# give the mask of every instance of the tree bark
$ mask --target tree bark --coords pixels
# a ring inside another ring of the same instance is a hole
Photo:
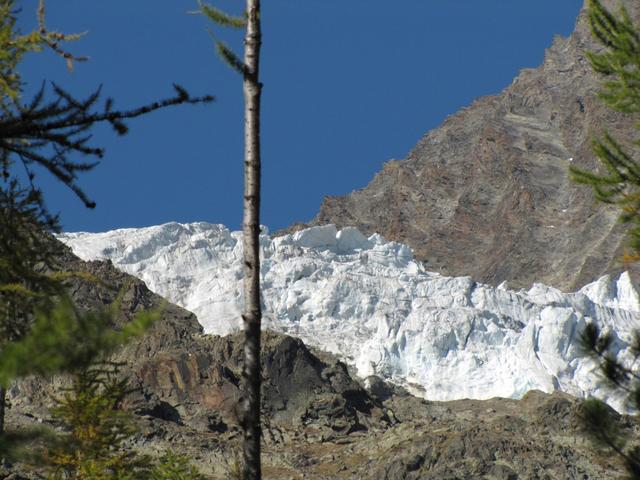
[[[244,452],[243,480],[261,480],[260,444],[261,436],[260,413],[260,397],[261,383],[260,360],[261,314],[259,237],[260,229],[260,172],[261,168],[260,147],[260,109],[261,85],[259,79],[259,66],[261,42],[260,7],[260,0],[247,0],[247,26],[245,40],[244,74],[243,85],[245,104],[244,210],[243,219],[244,277],[244,306],[243,319],[245,336],[243,378],[243,402]]]
[[[0,434],[4,433],[5,416],[6,400],[6,391],[5,387],[1,386],[0,387]]]

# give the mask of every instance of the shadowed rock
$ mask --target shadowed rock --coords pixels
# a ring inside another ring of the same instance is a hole
[[[299,339],[266,332],[263,341],[264,478],[360,479],[547,478],[572,479],[621,477],[623,469],[617,457],[595,447],[587,440],[580,423],[580,401],[567,395],[530,392],[521,401],[504,399],[430,402],[412,396],[400,387],[382,383],[378,378],[366,379],[367,391],[351,377],[346,366],[327,353],[310,351]],[[127,365],[126,372],[137,390],[127,401],[141,430],[132,443],[140,452],[156,455],[167,450],[186,455],[202,472],[219,479],[227,478],[240,449],[240,435],[235,406],[238,401],[242,336],[238,334],[225,337],[203,335],[194,315],[178,307],[165,303],[162,317],[145,337],[128,344],[116,357]],[[123,291],[119,323],[125,322],[138,310],[162,305],[162,299],[148,290],[143,283],[114,269],[108,262],[82,262],[70,256],[65,261],[70,270],[87,271],[102,279],[101,283],[73,280],[69,286],[77,302],[87,308],[110,303]],[[18,382],[11,389],[11,406],[7,417],[10,430],[50,420],[46,408],[51,394],[68,381],[62,377],[51,381],[29,380]],[[2,478],[38,478],[37,473],[21,465],[5,465],[0,471]],[[638,430],[637,420],[618,415],[622,430],[629,432]]]

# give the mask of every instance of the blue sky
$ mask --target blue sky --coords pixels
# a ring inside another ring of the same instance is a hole
[[[340,195],[365,186],[386,160],[404,158],[422,135],[480,96],[500,92],[522,68],[538,66],[556,34],[567,36],[572,30],[583,0],[400,0],[275,0],[263,2],[263,192],[262,223],[274,230],[314,217],[324,195]],[[130,122],[131,132],[119,138],[107,126],[95,129],[94,144],[106,147],[106,158],[94,171],[81,177],[80,184],[98,204],[95,210],[86,210],[73,194],[43,174],[38,176],[50,208],[60,212],[65,231],[102,231],[116,228],[153,225],[170,221],[209,221],[238,229],[241,223],[243,110],[241,80],[216,57],[204,17],[185,13],[196,8],[196,0],[68,0],[48,2],[48,27],[66,32],[87,31],[85,38],[69,47],[75,54],[91,56],[89,63],[77,64],[71,74],[53,54],[33,54],[21,66],[27,96],[45,80],[52,80],[81,97],[102,83],[104,95],[115,98],[115,107],[128,108],[171,94],[171,83],[180,83],[193,94],[215,94],[217,101],[207,106],[178,107]],[[24,31],[34,28],[36,0],[23,0],[20,24]],[[215,5],[236,13],[243,7],[241,0],[218,0]],[[219,33],[240,51],[241,34]]]

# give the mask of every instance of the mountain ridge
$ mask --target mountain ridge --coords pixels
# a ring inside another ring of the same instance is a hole
[[[542,284],[520,291],[478,283],[469,277],[449,277],[428,271],[413,256],[408,247],[375,234],[367,237],[351,226],[339,231],[332,225],[311,228],[275,238],[261,235],[263,328],[301,338],[306,344],[331,352],[354,367],[362,379],[374,374],[395,382],[430,400],[484,399],[496,396],[519,398],[532,388],[548,392],[559,389],[577,396],[597,395],[622,410],[622,399],[593,373],[593,364],[580,353],[579,333],[589,321],[617,331],[616,342],[622,359],[630,359],[632,334],[640,319],[640,296],[629,275],[603,278],[570,295]],[[243,287],[241,232],[231,232],[223,226],[204,223],[182,224],[172,223],[139,229],[124,229],[100,234],[70,233],[58,237],[85,260],[108,259],[117,267],[144,280],[150,288],[196,314],[206,333],[225,335],[240,330]]]
[[[389,161],[366,187],[346,195],[325,197],[318,214],[308,223],[294,225],[283,233],[315,225],[334,224],[339,228],[353,225],[367,235],[375,233],[411,246],[416,256],[431,270],[454,276],[469,275],[477,281],[497,285],[504,281],[519,287],[528,287],[537,281],[572,291],[606,274],[618,274],[624,269],[630,269],[635,280],[640,270],[636,265],[624,266],[619,263],[625,247],[624,228],[617,222],[618,212],[614,207],[596,203],[589,188],[570,182],[568,165],[594,171],[599,164],[591,151],[591,138],[604,128],[628,145],[635,136],[634,119],[609,110],[596,96],[602,80],[590,68],[584,52],[600,48],[591,36],[584,6],[569,38],[556,37],[539,68],[522,70],[509,86],[499,94],[481,98],[446,119],[441,126],[427,133],[402,161]],[[640,7],[628,0],[624,2],[635,20],[640,19]],[[610,0],[604,5],[613,7],[618,3]]]
[[[532,390],[521,401],[498,398],[481,401],[430,402],[411,396],[401,388],[386,384],[376,377],[367,378],[367,390],[352,379],[344,365],[329,354],[308,349],[299,339],[265,332],[261,359],[263,370],[263,478],[328,480],[362,478],[397,480],[459,478],[492,478],[510,480],[521,478],[609,478],[621,476],[625,468],[619,458],[591,445],[580,425],[581,401],[560,392],[550,395]],[[127,322],[138,310],[165,306],[158,321],[143,338],[135,339],[116,355],[135,389],[124,402],[139,430],[126,446],[155,457],[169,450],[187,457],[208,479],[231,479],[241,447],[241,433],[234,407],[239,397],[238,378],[241,369],[242,334],[221,337],[204,334],[193,315],[153,294],[142,282],[118,270],[108,261],[83,262],[66,252],[60,267],[89,273],[101,282],[89,281],[77,276],[69,279],[68,289],[79,309],[102,308],[117,301],[117,325]],[[11,400],[7,414],[7,426],[10,430],[52,424],[47,407],[68,383],[64,376],[44,379],[30,378],[15,382],[8,391]],[[13,464],[5,460],[0,466],[0,477],[18,480],[43,479],[42,472],[23,464]],[[624,433],[634,434],[640,428],[636,418],[612,414],[612,419]]]

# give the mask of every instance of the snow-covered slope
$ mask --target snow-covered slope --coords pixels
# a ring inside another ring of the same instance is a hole
[[[366,238],[353,227],[338,231],[330,224],[275,238],[262,236],[262,280],[266,327],[302,338],[307,343],[338,354],[354,366],[362,377],[375,374],[407,386],[427,399],[444,400],[463,398],[519,397],[532,388],[549,392],[558,388],[575,395],[597,395],[620,409],[620,399],[612,395],[592,371],[594,365],[578,352],[578,334],[588,320],[618,331],[617,345],[623,357],[630,357],[628,346],[633,329],[640,327],[640,298],[627,273],[614,280],[605,277],[575,293],[566,294],[538,283],[529,290],[516,292],[480,284],[467,277],[452,278],[425,271],[405,245],[387,241],[377,235]],[[195,313],[208,333],[225,334],[241,327],[242,281],[240,232],[231,232],[223,226],[204,223],[185,224],[171,223],[148,228],[119,230],[103,233],[69,233],[59,236],[80,257],[86,260],[109,258],[119,268],[144,280],[149,288]]]

